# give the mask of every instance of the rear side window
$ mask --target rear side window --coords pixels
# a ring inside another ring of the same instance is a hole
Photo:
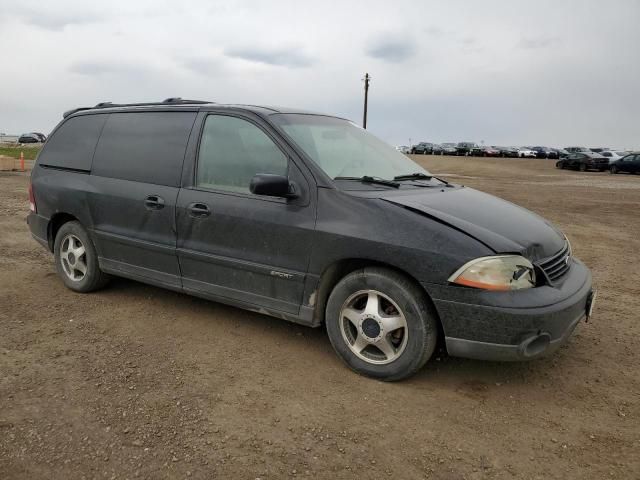
[[[91,162],[100,133],[108,116],[100,113],[100,115],[83,115],[69,118],[59,127],[49,139],[38,159],[38,163],[42,165],[88,171],[91,169]]]
[[[110,114],[102,132],[93,161],[92,174],[100,176],[170,186],[179,186],[182,167],[189,135],[196,116],[196,112],[136,112],[134,113],[116,113]]]
[[[220,115],[209,115],[206,120],[202,136],[198,158],[197,175],[197,186],[210,189],[214,189],[245,193],[250,193],[249,187],[251,179],[257,174],[274,174],[283,176],[287,174],[288,160],[286,156],[264,132],[254,124],[239,118]]]

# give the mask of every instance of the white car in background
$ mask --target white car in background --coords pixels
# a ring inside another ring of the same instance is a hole
[[[628,153],[621,151],[606,150],[599,153],[601,154],[601,155],[609,159],[609,164],[611,164],[617,161]]]
[[[527,147],[521,147],[517,149],[517,154],[519,158],[537,158],[537,152]]]
[[[409,154],[411,149],[407,146],[406,145],[403,145],[399,146],[395,146],[396,150],[404,154]]]

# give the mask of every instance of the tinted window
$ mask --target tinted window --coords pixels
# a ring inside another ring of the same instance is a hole
[[[635,155],[629,155],[623,159],[623,161],[627,161],[629,162],[633,161],[636,157]]]
[[[83,116],[72,117],[65,121],[52,135],[38,159],[39,164],[44,165],[90,171],[91,167],[91,162],[98,139],[106,119],[108,115],[81,115]]]
[[[215,189],[249,193],[249,185],[252,178],[257,174],[269,174],[286,175],[288,163],[287,158],[268,136],[261,129],[249,122],[235,117],[219,115],[209,115],[206,120],[202,136],[198,159],[197,176],[197,186]]]
[[[135,113],[114,113],[109,115],[98,144],[93,163],[92,174],[107,177],[171,186],[179,186],[185,151],[191,129],[196,116],[196,112],[137,112]]]

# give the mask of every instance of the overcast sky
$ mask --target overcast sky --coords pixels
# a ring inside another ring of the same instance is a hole
[[[371,73],[369,130],[393,145],[424,141],[483,141],[487,144],[640,147],[640,0],[417,1],[274,1],[127,1],[111,0],[107,2],[0,0],[0,132],[52,131],[64,110],[105,101],[122,102],[156,101],[172,96],[210,100],[222,103],[249,103],[293,106],[340,115],[362,123],[363,73]]]

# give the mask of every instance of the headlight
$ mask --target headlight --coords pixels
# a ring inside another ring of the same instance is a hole
[[[536,280],[534,268],[531,262],[522,256],[514,255],[483,257],[468,262],[455,272],[448,280],[452,283],[482,289],[504,291],[531,288],[535,286]]]

